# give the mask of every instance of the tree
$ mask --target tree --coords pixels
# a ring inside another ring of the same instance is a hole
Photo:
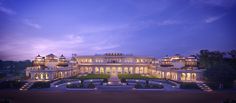
[[[201,50],[199,55],[198,53],[197,56],[199,60],[199,67],[202,68],[206,68],[208,64],[206,63],[208,63],[209,51],[207,50]]]
[[[231,66],[226,63],[220,63],[215,65],[214,65],[206,70],[204,73],[204,75],[206,78],[208,82],[213,82],[219,85],[228,85],[228,84],[232,85],[234,80],[236,79],[236,71],[231,67],[233,66]]]
[[[227,53],[230,55],[232,59],[236,59],[236,50],[231,50],[231,51]]]
[[[199,66],[200,68],[204,68],[206,69],[211,67],[216,64],[218,64],[222,62],[223,62],[223,58],[225,54],[224,52],[216,51],[201,50],[200,53],[201,54],[197,54],[199,61]]]

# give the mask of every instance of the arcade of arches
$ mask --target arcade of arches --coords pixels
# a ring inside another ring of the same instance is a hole
[[[164,78],[173,80],[190,81],[196,81],[197,79],[197,75],[196,73],[180,72],[161,71],[153,70],[154,69],[149,69],[148,66],[123,66],[125,67],[119,66],[82,66],[78,69],[71,70],[67,71],[51,72],[46,72],[32,73],[32,79],[37,80],[48,80],[61,78],[65,78],[82,73],[102,74],[109,74],[113,75],[124,74],[148,74],[156,76],[158,78]]]

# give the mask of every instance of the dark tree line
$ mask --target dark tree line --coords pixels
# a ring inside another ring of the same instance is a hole
[[[3,76],[7,74],[17,74],[22,73],[25,69],[27,67],[32,65],[32,62],[30,60],[20,61],[4,61],[0,60],[0,75]]]
[[[204,68],[207,70],[204,72],[205,80],[209,83],[213,83],[218,88],[232,87],[233,85],[234,80],[236,80],[236,50],[232,50],[228,52],[212,51],[205,50],[201,50],[199,54],[197,54],[199,61],[199,68]]]

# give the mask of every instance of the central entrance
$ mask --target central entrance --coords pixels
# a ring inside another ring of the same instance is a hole
[[[118,76],[117,67],[112,67],[111,70],[111,75],[109,79],[108,80],[108,84],[111,85],[120,85],[121,84],[119,79]]]
[[[112,67],[111,72],[111,76],[117,76],[117,72],[116,67]]]

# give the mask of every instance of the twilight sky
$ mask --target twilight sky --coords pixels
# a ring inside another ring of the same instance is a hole
[[[18,60],[33,59],[37,54],[44,55],[51,53],[58,55],[64,54],[69,58],[73,52],[79,55],[90,55],[99,54],[107,52],[119,52],[137,55],[144,55],[156,57],[161,57],[167,55],[181,54],[184,55],[196,54],[202,49],[226,51],[232,49],[236,49],[236,0],[0,0],[0,59],[7,60]]]

